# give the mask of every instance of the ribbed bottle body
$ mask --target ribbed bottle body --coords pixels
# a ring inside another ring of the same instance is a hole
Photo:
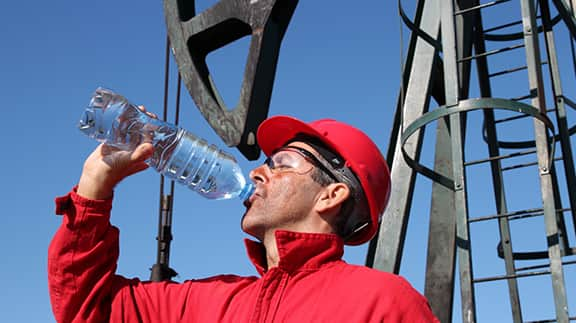
[[[227,199],[235,197],[247,199],[254,189],[252,183],[248,183],[234,157],[217,148],[206,141],[181,128],[149,116],[123,97],[107,89],[98,88],[95,92],[82,116],[78,126],[83,133],[92,138],[108,145],[129,151],[133,150],[140,144],[146,142],[153,143],[154,151],[151,157],[146,161],[149,165],[168,178],[186,186],[209,199]]]

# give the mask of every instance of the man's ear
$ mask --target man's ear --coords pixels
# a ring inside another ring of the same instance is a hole
[[[350,190],[346,184],[342,183],[332,183],[325,187],[322,191],[316,203],[315,210],[319,213],[325,213],[331,210],[338,210],[342,205],[348,198],[350,194]]]

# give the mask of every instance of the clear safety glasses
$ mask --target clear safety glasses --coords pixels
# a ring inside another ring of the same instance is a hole
[[[288,146],[281,148],[269,156],[264,163],[269,167],[272,172],[293,172],[302,175],[308,173],[315,167],[317,167],[328,175],[337,182],[340,182],[333,173],[312,153],[302,148],[293,146]]]

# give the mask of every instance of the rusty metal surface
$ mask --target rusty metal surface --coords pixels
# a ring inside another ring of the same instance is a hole
[[[178,68],[185,85],[205,119],[228,146],[236,146],[247,159],[252,160],[259,158],[260,151],[255,138],[257,127],[267,117],[281,42],[297,4],[298,0],[222,0],[201,13],[196,14],[194,1],[172,0],[164,0],[164,10],[168,33]],[[239,102],[236,107],[226,107],[212,79],[205,59],[209,53],[248,35],[251,39],[241,90]]]

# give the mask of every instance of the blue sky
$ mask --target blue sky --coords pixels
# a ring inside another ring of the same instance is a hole
[[[161,1],[120,1],[103,0],[96,2],[59,1],[51,2],[4,1],[0,6],[0,38],[3,44],[0,68],[0,97],[2,101],[4,136],[1,169],[2,233],[0,237],[3,257],[0,275],[4,277],[0,294],[0,312],[5,322],[52,322],[46,275],[46,254],[48,245],[61,220],[54,212],[54,197],[65,194],[77,183],[84,159],[97,144],[76,130],[76,124],[94,89],[99,86],[109,87],[158,114],[162,113],[164,57],[166,31]],[[396,4],[379,1],[334,2],[300,1],[283,42],[269,115],[289,114],[307,121],[323,118],[335,118],[356,126],[372,137],[384,153],[387,149],[400,79],[400,33]],[[256,274],[245,256],[239,222],[244,209],[239,201],[207,201],[185,188],[177,187],[175,194],[171,264],[180,274],[177,280],[223,273]],[[121,254],[117,271],[124,276],[149,277],[149,269],[155,261],[159,179],[155,171],[149,170],[128,179],[117,187],[112,222],[121,229]],[[401,273],[423,293],[430,189],[430,180],[418,178]],[[233,107],[238,97],[248,42],[245,38],[231,47],[209,55],[208,62],[226,102]],[[180,118],[183,127],[234,154],[246,172],[263,160],[249,162],[233,149],[225,147],[206,122],[184,89]],[[511,322],[506,296],[506,285],[496,284],[478,289],[478,295],[486,297],[478,306],[480,322]],[[528,296],[522,301],[526,308],[525,319],[553,317],[553,307],[545,281],[541,284],[527,284],[523,289]],[[494,227],[482,224],[474,231],[479,242],[486,242],[486,249],[478,249],[477,256],[487,256],[476,263],[480,275],[501,271],[504,265],[495,255]],[[528,248],[542,248],[543,227],[536,223],[530,227],[516,229],[522,237],[539,236],[524,244]],[[471,215],[489,214],[490,189],[478,190],[488,196],[470,203]],[[349,263],[363,264],[367,250],[365,246],[347,248],[345,258]],[[522,187],[524,180],[522,173],[512,180],[521,187],[521,200],[538,199],[538,192],[526,193]],[[574,268],[566,267],[567,289],[575,283]],[[469,180],[485,185],[481,173],[472,173]],[[576,297],[572,291],[568,307],[576,310]],[[200,11],[216,1],[197,1]],[[175,64],[172,60],[172,91],[175,85]],[[431,162],[432,155],[423,154],[424,162]],[[460,315],[457,309],[453,320],[459,323]],[[471,132],[478,130],[471,121]],[[427,138],[426,143],[433,147],[433,141]]]

